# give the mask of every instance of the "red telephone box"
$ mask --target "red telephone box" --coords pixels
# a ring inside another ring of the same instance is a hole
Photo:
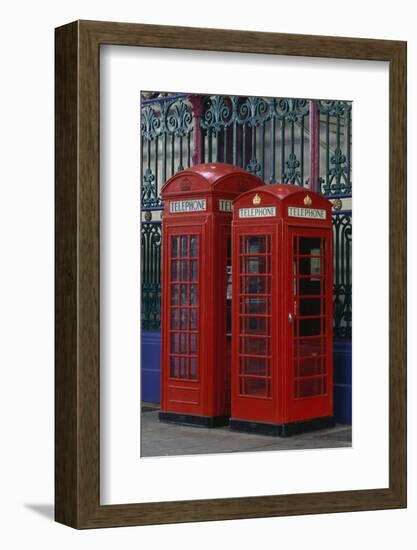
[[[242,194],[233,203],[233,227],[232,378],[232,413],[230,421],[231,430],[255,431],[285,436],[309,429],[334,425],[333,412],[333,291],[332,287],[333,255],[331,203],[322,196],[299,187],[286,184],[274,184],[263,186]]]
[[[161,421],[212,427],[229,423],[230,408],[231,274],[231,236],[232,200],[242,193],[264,184],[260,179],[243,170],[224,163],[210,163],[197,165],[179,173],[166,182],[161,193],[164,201],[162,279],[163,290],[162,309],[162,340],[161,409],[159,416]]]

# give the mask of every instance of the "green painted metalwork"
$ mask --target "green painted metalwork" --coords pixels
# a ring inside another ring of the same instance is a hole
[[[142,306],[141,310],[142,320],[142,328],[146,330],[159,330],[161,321],[161,264],[162,242],[162,226],[161,222],[154,222],[142,222],[141,231],[141,251],[142,257],[141,266],[142,288]]]
[[[281,181],[302,186],[309,181],[305,179],[304,166],[304,153],[306,137],[306,119],[309,114],[309,101],[304,99],[279,99],[277,103],[276,113],[283,129],[281,137],[282,157],[285,160],[281,169]],[[289,126],[290,140],[289,148],[290,152],[286,156],[286,136],[285,134],[286,122]],[[298,158],[297,156],[296,132],[297,130],[299,135]]]
[[[142,176],[141,197],[142,212],[162,210],[160,188],[170,176],[191,165],[195,147],[200,147],[198,157],[205,162],[227,162],[244,168],[260,177],[267,183],[279,181],[294,185],[310,187],[310,168],[314,159],[320,170],[320,192],[329,198],[351,198],[351,102],[323,100],[312,102],[306,99],[227,96],[221,95],[200,96],[205,108],[193,117],[193,102],[184,94],[141,101]],[[333,218],[335,251],[334,282],[334,315],[335,336],[341,338],[351,338],[351,211],[336,212]],[[161,221],[142,222],[142,325],[144,329],[156,329],[160,328],[161,264]],[[310,105],[318,109],[320,128],[317,148],[309,147],[318,141],[310,142]],[[195,124],[199,125],[198,132],[203,132],[200,145],[194,143]],[[317,151],[313,159],[309,157],[313,149]]]
[[[325,166],[321,176],[322,192],[325,196],[332,197],[350,197],[352,192],[351,173],[351,115],[352,103],[344,101],[332,101],[322,100],[318,102],[318,107],[320,115],[320,145],[325,151]]]
[[[163,184],[169,177],[191,165],[193,121],[192,109],[186,95],[180,96],[171,96],[142,101],[141,116],[142,162],[142,179],[141,200],[142,210],[153,210],[162,209],[162,201],[160,197],[160,191]]]
[[[307,185],[308,179],[305,175],[305,150],[309,138],[308,127],[309,101],[305,99],[222,96],[207,96],[206,101],[206,109],[201,125],[205,132],[207,156],[207,162],[220,161],[235,164],[257,175],[267,182],[276,182],[276,174],[280,174],[280,181],[300,185]]]
[[[334,336],[337,338],[351,339],[352,335],[352,279],[351,275],[352,255],[352,211],[342,211],[333,215],[334,255]]]
[[[142,206],[146,208],[154,208],[161,207],[162,204],[159,196],[156,179],[157,169],[157,160],[153,171],[151,164],[152,147],[157,150],[154,144],[158,144],[158,138],[161,133],[161,116],[158,116],[157,111],[150,106],[148,106],[142,109],[141,126],[142,151],[146,151],[145,155],[143,155],[146,159],[146,165],[143,173],[141,194]]]

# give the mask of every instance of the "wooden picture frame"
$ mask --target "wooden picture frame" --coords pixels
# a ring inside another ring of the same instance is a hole
[[[77,21],[56,29],[56,384],[55,420],[56,486],[55,517],[58,522],[77,528],[91,528],[293,515],[398,508],[406,507],[406,42],[394,41],[206,29],[87,21]],[[389,488],[316,493],[113,505],[100,505],[99,490],[100,485],[99,448],[100,440],[99,269],[99,52],[103,44],[314,57],[383,61],[389,62],[389,205]]]

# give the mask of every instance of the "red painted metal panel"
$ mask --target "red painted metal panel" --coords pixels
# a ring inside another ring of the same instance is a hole
[[[274,184],[254,189],[239,196],[233,203],[233,256],[232,420],[284,425],[333,415],[332,277],[333,263],[331,203],[323,197],[300,187],[280,184]]]
[[[161,194],[164,201],[162,281],[163,286],[162,335],[161,413],[175,413],[214,419],[218,417],[228,417],[230,413],[230,337],[230,287],[229,282],[231,263],[231,222],[232,216],[231,201],[240,194],[263,184],[260,179],[241,169],[222,163],[212,163],[195,166],[173,176],[164,186]]]

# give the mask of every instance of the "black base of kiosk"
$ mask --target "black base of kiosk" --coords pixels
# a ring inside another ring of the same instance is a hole
[[[223,426],[227,426],[229,422],[229,416],[217,416],[211,417],[192,415],[185,414],[181,413],[165,412],[159,411],[159,421],[161,422],[179,424],[183,425],[200,427],[209,428],[214,428]]]
[[[288,437],[310,431],[334,427],[335,425],[335,420],[334,416],[316,418],[303,421],[284,424],[277,424],[244,420],[230,418],[230,429],[234,431],[242,431],[248,433],[255,433],[263,435],[267,435],[283,437]]]

